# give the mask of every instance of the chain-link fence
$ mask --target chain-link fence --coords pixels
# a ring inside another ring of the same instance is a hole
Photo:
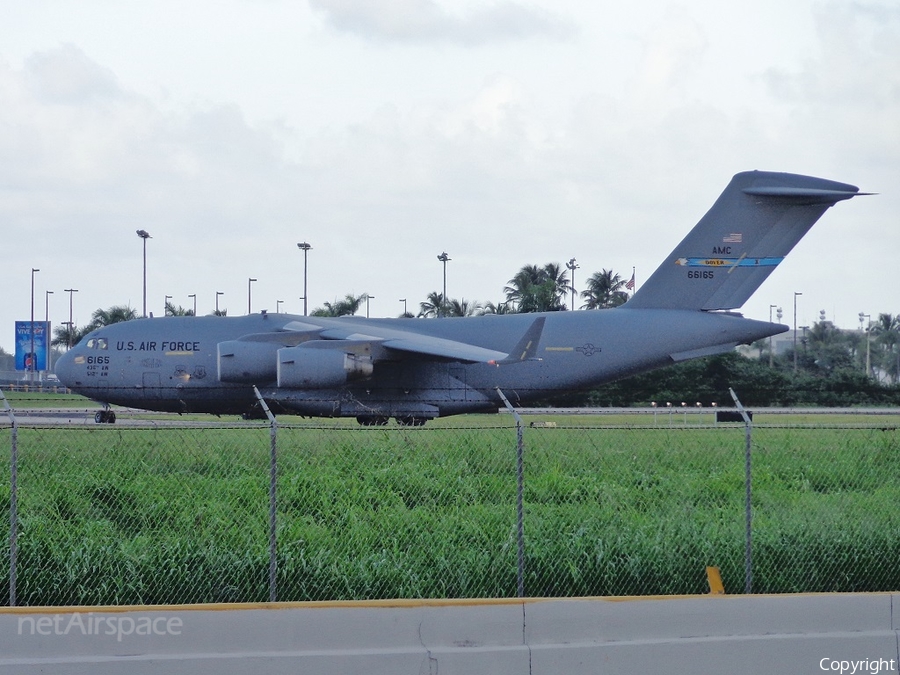
[[[707,593],[706,565],[720,567],[727,592],[745,591],[745,425],[714,423],[713,415],[648,415],[623,417],[540,416],[540,426],[524,428],[523,557],[520,571],[518,558],[516,424],[510,415],[440,419],[422,427],[357,427],[341,422],[220,425],[120,420],[116,425],[6,425],[0,433],[0,452],[9,459],[18,450],[15,513],[9,460],[0,464],[0,509],[4,514],[0,536],[16,545],[1,547],[0,604],[12,601],[10,583],[14,577],[16,605],[67,605],[183,603],[442,597],[516,597],[519,573],[528,597]],[[752,427],[752,592],[900,590],[900,458],[900,433],[895,418],[875,417],[867,423],[758,423]],[[274,547],[270,539],[271,438],[277,450]]]

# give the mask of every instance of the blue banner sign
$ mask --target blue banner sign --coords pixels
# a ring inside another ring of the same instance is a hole
[[[16,337],[15,346],[15,370],[34,372],[43,371],[47,369],[50,336],[50,323],[43,321],[15,321]],[[34,328],[32,343],[32,324]]]

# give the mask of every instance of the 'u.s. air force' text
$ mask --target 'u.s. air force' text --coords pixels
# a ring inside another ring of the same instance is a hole
[[[119,351],[159,351],[168,352],[172,351],[181,352],[195,352],[200,350],[199,341],[142,341],[138,342],[132,341],[118,341],[115,348]]]

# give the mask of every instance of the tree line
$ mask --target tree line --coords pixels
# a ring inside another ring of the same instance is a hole
[[[592,274],[585,283],[585,289],[578,294],[570,282],[568,268],[558,263],[548,263],[542,266],[531,264],[523,266],[507,283],[504,289],[505,299],[496,303],[447,298],[440,291],[433,291],[422,301],[417,315],[405,311],[400,317],[411,318],[417,317],[426,318],[472,316],[478,315],[560,311],[574,309],[576,295],[584,301],[580,308],[590,310],[616,307],[627,301],[629,282],[612,270],[603,269]],[[347,294],[343,299],[337,299],[332,303],[327,302],[312,311],[311,315],[332,317],[357,314],[368,295]]]
[[[659,406],[708,405],[733,406],[729,388],[733,388],[744,405],[778,407],[809,406],[843,407],[848,406],[900,406],[900,315],[881,313],[878,319],[859,329],[840,329],[824,319],[798,334],[797,346],[781,354],[771,354],[769,340],[760,340],[750,347],[756,354],[752,357],[735,352],[723,355],[690,361],[604,385],[592,391],[575,393],[556,402],[571,405],[615,406],[648,406],[655,402]]]

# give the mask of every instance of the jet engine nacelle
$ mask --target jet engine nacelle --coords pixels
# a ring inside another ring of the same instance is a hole
[[[331,388],[343,385],[350,381],[363,378],[372,375],[374,368],[370,357],[352,354],[335,348],[322,349],[301,346],[278,349],[278,362],[277,383],[279,388],[293,388],[314,389]]]
[[[282,345],[276,343],[235,340],[218,343],[217,354],[218,378],[220,382],[235,383],[261,383],[270,382],[276,379],[277,371],[277,353]]]

